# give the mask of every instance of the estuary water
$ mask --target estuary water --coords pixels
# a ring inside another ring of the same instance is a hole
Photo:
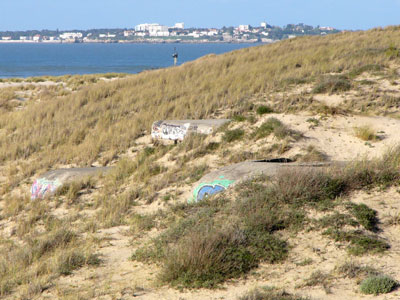
[[[137,73],[144,70],[167,67],[173,65],[172,55],[175,47],[179,55],[178,64],[193,60],[210,53],[219,54],[238,49],[258,45],[256,44],[229,44],[225,43],[215,44],[88,44],[45,44],[41,43],[27,44],[0,43],[0,78],[17,77],[46,76],[46,75],[55,76],[70,74],[117,73]]]

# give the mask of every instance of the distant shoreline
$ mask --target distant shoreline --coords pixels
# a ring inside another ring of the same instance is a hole
[[[268,44],[280,41],[275,39],[273,42],[266,42],[250,40],[237,41],[217,41],[195,40],[152,40],[148,40],[132,41],[121,40],[113,41],[109,40],[109,41],[96,40],[76,42],[60,41],[35,41],[27,40],[29,41],[23,40],[0,40],[0,44]]]

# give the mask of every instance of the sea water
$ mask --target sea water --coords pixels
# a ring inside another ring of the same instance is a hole
[[[31,43],[27,44],[11,43],[0,43],[0,78],[15,77],[48,76],[56,76],[70,74],[117,73],[137,73],[144,70],[168,67],[174,64],[172,56],[176,48],[178,55],[178,64],[193,60],[210,53],[219,54],[246,47],[254,46],[257,44],[230,44],[226,43],[208,44],[97,44],[84,43],[72,44],[57,44]]]

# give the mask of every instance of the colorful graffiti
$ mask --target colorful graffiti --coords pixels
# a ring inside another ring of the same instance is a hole
[[[38,198],[42,199],[43,198],[47,195],[54,193],[61,184],[58,179],[56,180],[47,180],[42,178],[34,181],[31,188],[31,199],[33,200]]]
[[[235,181],[231,180],[223,179],[223,177],[221,177],[221,178],[210,183],[202,183],[197,186],[193,193],[193,197],[188,201],[191,202],[197,202],[207,198],[210,196],[214,195],[223,191],[229,187]]]
[[[188,131],[189,127],[190,127],[190,123],[187,123],[182,125],[178,125],[163,123],[163,121],[158,121],[153,124],[152,129],[152,133],[151,133],[153,138],[161,139],[178,140],[183,140]]]

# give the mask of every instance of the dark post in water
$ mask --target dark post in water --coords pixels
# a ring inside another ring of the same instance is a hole
[[[178,57],[178,53],[176,52],[176,48],[174,48],[174,52],[172,56],[174,59],[174,66],[178,65],[177,64]]]

